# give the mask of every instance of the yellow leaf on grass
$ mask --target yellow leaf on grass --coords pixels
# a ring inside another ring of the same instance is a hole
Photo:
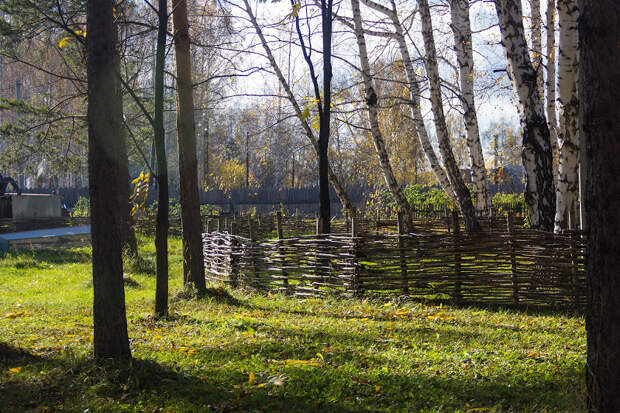
[[[251,372],[249,373],[248,384],[250,385],[254,385],[256,381],[255,374]]]
[[[8,313],[4,316],[7,318],[11,319],[19,317],[24,315],[27,313],[24,311],[17,311],[19,312],[12,313]]]
[[[376,385],[375,388],[376,391],[378,392],[382,390],[382,386],[380,385]]]
[[[65,37],[61,39],[58,44],[59,48],[61,48],[65,47],[68,43],[70,39],[70,37]]]
[[[15,368],[11,368],[7,371],[11,374],[17,373],[21,372],[22,368],[23,367],[13,367]]]

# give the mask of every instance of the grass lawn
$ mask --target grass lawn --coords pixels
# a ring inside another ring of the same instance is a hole
[[[524,412],[585,411],[584,369],[586,346],[583,316],[553,313],[538,314],[504,310],[440,307],[405,300],[319,299],[298,300],[277,295],[259,295],[245,290],[219,291],[216,297],[199,300],[184,298],[181,289],[180,239],[172,238],[171,243],[171,317],[165,321],[152,318],[155,276],[134,266],[125,270],[134,282],[126,286],[128,326],[134,360],[128,366],[92,362],[92,289],[89,248],[52,252],[0,254],[0,412],[49,412],[53,411],[184,412],[216,411],[233,412],[324,411],[345,412],[373,411],[432,412]],[[141,253],[147,260],[154,260],[152,241],[142,240]]]

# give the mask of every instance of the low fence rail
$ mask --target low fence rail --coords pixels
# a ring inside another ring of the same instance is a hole
[[[439,232],[427,231],[404,234],[379,232],[375,230],[325,235],[304,235],[284,238],[280,227],[279,238],[259,240],[252,224],[248,224],[250,236],[240,235],[242,226],[232,227],[218,231],[210,228],[203,236],[205,266],[208,279],[237,286],[247,286],[263,290],[279,291],[299,296],[392,294],[458,302],[524,306],[585,307],[585,278],[584,264],[585,244],[582,236],[576,233],[560,235],[524,229],[512,229],[501,231],[488,231],[480,235],[465,234],[458,230]]]

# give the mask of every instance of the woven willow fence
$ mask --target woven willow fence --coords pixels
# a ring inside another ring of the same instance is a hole
[[[352,233],[283,237],[283,223],[276,228],[279,238],[259,240],[259,223],[246,219],[246,224],[230,222],[228,228],[217,231],[209,224],[209,230],[203,234],[205,263],[208,279],[233,285],[282,292],[299,296],[314,296],[330,294],[355,295],[389,294],[450,301],[454,302],[526,306],[583,307],[585,303],[584,242],[579,234],[559,235],[510,227],[501,231],[487,231],[480,235],[467,235],[452,225],[452,231],[435,232],[433,223],[422,231],[405,234],[386,232],[369,227],[369,223],[360,222]],[[262,233],[268,233],[267,228],[263,228]]]

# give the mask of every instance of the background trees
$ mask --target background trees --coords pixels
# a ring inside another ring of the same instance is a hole
[[[335,2],[334,11],[331,120],[322,124],[331,129],[327,150],[319,148],[321,125],[316,93],[307,64],[303,64],[300,39],[304,41],[316,65],[324,58],[319,46],[323,21],[320,2],[294,2],[290,7],[265,3],[187,2],[195,125],[199,183],[202,189],[281,188],[314,185],[320,177],[316,153],[327,153],[331,160],[326,173],[346,211],[354,209],[345,190],[352,185],[380,189],[387,186],[384,176],[388,163],[392,171],[392,192],[397,199],[400,186],[416,182],[440,185],[450,197],[463,200],[471,192],[477,215],[487,212],[488,200],[484,191],[489,166],[507,166],[523,147],[522,136],[539,136],[524,127],[503,141],[484,134],[504,117],[513,123],[519,106],[549,128],[549,145],[526,139],[526,159],[526,174],[531,201],[540,198],[547,217],[555,215],[557,232],[574,227],[577,220],[559,210],[575,210],[575,157],[563,162],[565,179],[558,181],[557,202],[551,202],[549,175],[560,176],[553,149],[557,130],[566,150],[574,146],[570,111],[560,95],[560,119],[555,119],[555,83],[575,85],[568,37],[559,36],[567,46],[556,71],[555,2],[524,1],[524,8],[510,9],[509,17],[492,3],[455,1],[430,3],[424,20],[428,29],[423,31],[417,3],[393,1],[385,5],[366,0],[360,3],[361,32],[366,42],[368,70],[376,97],[376,127],[370,128],[371,118],[350,2]],[[3,10],[7,16],[26,9],[6,26],[2,47],[4,58],[1,85],[7,98],[17,95],[16,67],[37,67],[38,82],[21,81],[21,96],[29,106],[6,102],[3,119],[8,123],[1,131],[6,149],[0,156],[2,167],[18,175],[23,168],[24,181],[37,182],[37,170],[49,170],[55,184],[79,186],[86,174],[79,158],[86,153],[84,136],[78,125],[85,115],[79,101],[84,92],[84,65],[78,32],[67,30],[80,26],[80,2],[64,1],[59,6],[25,0],[4,3]],[[123,99],[128,149],[128,172],[132,178],[155,166],[152,126],[144,111],[152,113],[157,15],[146,3],[125,3],[118,14],[122,80],[133,92],[126,91]],[[180,188],[180,166],[174,101],[179,90],[171,53],[164,52],[163,134],[172,195]],[[523,94],[523,88],[513,89],[504,69],[508,64],[497,41],[520,24],[519,47],[512,47],[508,57],[528,59],[535,81],[528,83],[529,75],[519,81],[539,96]],[[424,51],[424,34],[435,43],[435,56]],[[531,207],[531,225],[540,225],[541,210]],[[435,124],[432,109],[443,110],[446,121]],[[379,157],[375,146],[376,129],[380,133],[384,147]],[[302,37],[296,36],[295,17],[302,22]],[[570,3],[558,2],[560,20]],[[76,105],[61,103],[69,91]],[[463,175],[470,191],[458,184]],[[574,25],[559,25],[562,33]],[[526,97],[531,103],[517,106]],[[448,154],[456,156],[455,168]],[[172,50],[169,37],[165,50]]]

